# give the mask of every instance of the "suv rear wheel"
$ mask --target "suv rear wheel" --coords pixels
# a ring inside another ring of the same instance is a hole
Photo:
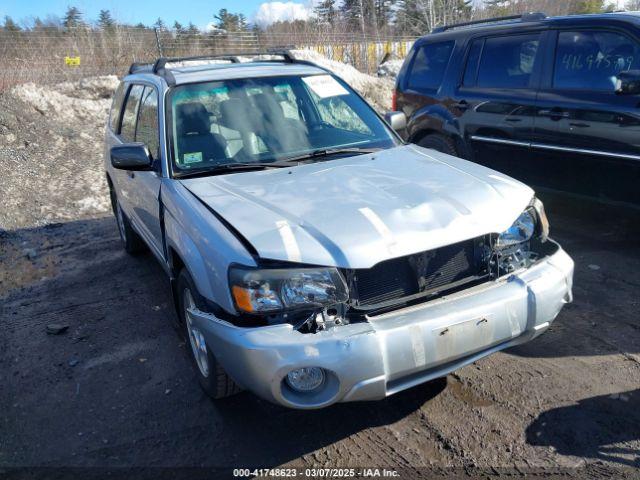
[[[431,134],[425,136],[417,142],[421,147],[433,149],[440,152],[454,156],[460,156],[455,144],[455,141],[450,137],[444,135],[438,134]]]
[[[205,393],[214,399],[220,399],[237,393],[241,390],[227,374],[222,366],[217,360],[210,349],[202,332],[195,323],[190,311],[195,308],[206,312],[204,301],[198,292],[187,270],[183,268],[178,277],[177,286],[180,318],[189,355],[194,363],[199,382]]]

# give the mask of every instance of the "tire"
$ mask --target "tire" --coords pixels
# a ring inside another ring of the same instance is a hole
[[[213,399],[222,399],[242,391],[228,375],[222,366],[216,359],[201,333],[189,319],[188,308],[195,307],[206,312],[203,299],[197,291],[194,283],[186,269],[183,268],[178,277],[177,284],[178,311],[182,330],[189,356],[193,363],[200,385],[207,395]]]
[[[112,189],[110,193],[112,207],[118,228],[119,234],[126,252],[130,254],[134,254],[142,252],[146,250],[146,245],[142,239],[133,229],[129,220],[123,211],[119,203],[115,193]]]
[[[424,137],[417,142],[419,145],[425,148],[429,148],[449,155],[456,156],[460,156],[454,140],[450,137],[444,135],[438,134],[431,134]]]

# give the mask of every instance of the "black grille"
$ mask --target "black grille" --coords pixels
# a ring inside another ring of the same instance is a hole
[[[359,306],[366,306],[383,304],[388,302],[424,292],[443,290],[448,286],[469,279],[475,279],[483,274],[483,265],[478,259],[482,239],[473,239],[426,252],[384,261],[369,269],[360,269],[354,270],[354,284]]]

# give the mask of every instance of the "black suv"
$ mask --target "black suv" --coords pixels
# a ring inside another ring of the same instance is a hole
[[[393,109],[402,111],[408,116],[407,135],[409,141],[486,165],[536,186],[612,201],[640,205],[640,13],[617,13],[547,18],[543,13],[510,17],[441,27],[416,41],[398,76]]]

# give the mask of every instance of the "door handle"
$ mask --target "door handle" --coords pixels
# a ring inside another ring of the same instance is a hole
[[[571,117],[569,112],[560,110],[560,109],[555,108],[553,109],[543,109],[538,111],[538,115],[541,116],[546,116],[551,118],[552,119],[558,120],[562,118],[567,118]]]
[[[133,171],[127,171],[127,176],[128,174],[129,178],[135,178],[135,172]]]
[[[453,104],[453,107],[463,111],[468,109],[469,107],[469,105],[467,101],[463,100],[460,101]]]

